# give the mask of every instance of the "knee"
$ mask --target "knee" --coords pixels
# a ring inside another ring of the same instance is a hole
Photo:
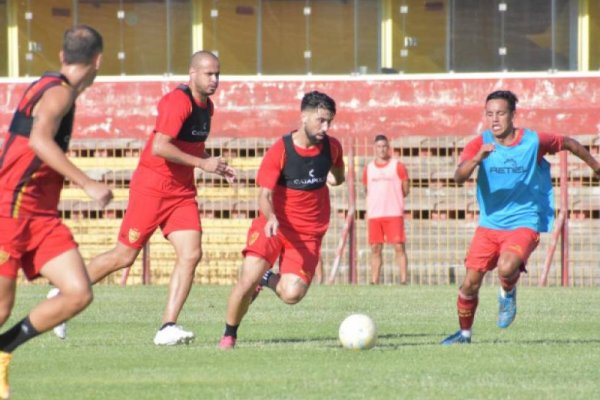
[[[93,300],[93,293],[91,287],[88,285],[79,287],[66,291],[60,293],[65,296],[68,302],[68,306],[71,308],[72,312],[76,313],[86,308]]]
[[[395,251],[396,253],[400,255],[404,255],[405,253],[405,248],[403,243],[399,243],[394,245]]]
[[[502,265],[504,266],[498,265],[497,272],[500,280],[511,280],[518,276],[520,272],[520,271],[519,267],[515,267],[510,265]]]
[[[119,251],[114,253],[114,263],[119,269],[131,267],[134,263],[137,257],[138,251],[127,251],[125,252]]]
[[[93,299],[93,293],[91,287],[87,286],[88,287],[82,288],[83,289],[77,291],[75,298],[75,306],[77,310],[82,310],[92,303]]]
[[[474,295],[478,293],[481,285],[481,282],[477,282],[472,280],[467,279],[466,278],[460,288],[460,290],[463,294],[468,295]]]
[[[180,264],[187,266],[194,269],[200,261],[202,257],[202,249],[192,249],[178,255],[178,260]]]
[[[292,305],[296,304],[302,300],[306,292],[296,291],[284,290],[279,293],[278,293],[280,298],[285,304]]]
[[[497,272],[499,277],[504,279],[508,279],[512,278],[520,272],[519,267],[514,265],[510,263],[499,263],[497,268]]]
[[[382,244],[375,244],[371,246],[371,253],[374,255],[380,255],[382,251]]]

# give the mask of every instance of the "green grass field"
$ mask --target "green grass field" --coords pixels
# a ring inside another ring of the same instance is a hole
[[[179,322],[197,333],[196,343],[184,347],[156,348],[151,341],[161,317],[166,291],[165,286],[135,287],[97,286],[94,304],[69,324],[69,338],[62,342],[49,332],[15,351],[11,368],[12,399],[137,399],[570,399],[600,399],[600,289],[520,288],[517,320],[509,329],[500,331],[495,325],[497,308],[495,288],[482,289],[472,345],[444,347],[437,343],[457,328],[455,287],[315,286],[300,304],[293,306],[284,305],[270,292],[264,291],[253,305],[239,331],[238,347],[234,351],[222,352],[215,347],[222,332],[228,287],[195,286]],[[354,311],[370,314],[378,326],[379,340],[374,350],[360,352],[342,349],[337,343],[337,329],[343,318]],[[44,286],[21,286],[18,290],[17,304],[10,321],[3,328],[10,326],[47,293]]]

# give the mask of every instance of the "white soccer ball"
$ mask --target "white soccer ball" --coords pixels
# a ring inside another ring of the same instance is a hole
[[[364,350],[371,349],[376,344],[377,336],[377,332],[375,324],[369,316],[362,314],[353,314],[344,319],[339,328],[339,340],[344,348],[358,350]]]

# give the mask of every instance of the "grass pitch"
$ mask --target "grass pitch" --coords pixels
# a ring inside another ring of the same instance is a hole
[[[165,286],[135,287],[96,286],[94,303],[82,314],[70,322],[67,340],[61,341],[48,332],[15,351],[11,368],[12,399],[113,399],[504,399],[591,399],[600,397],[600,289],[519,288],[517,319],[509,329],[501,330],[495,326],[497,308],[495,288],[482,288],[472,345],[442,347],[438,342],[458,328],[455,306],[457,289],[453,287],[315,286],[301,303],[291,307],[281,303],[272,292],[262,291],[239,330],[238,347],[232,351],[220,351],[215,347],[223,331],[225,309],[230,287],[194,286],[179,322],[197,334],[196,342],[188,346],[158,348],[151,343],[160,320],[167,290]],[[375,349],[361,352],[342,349],[336,340],[339,323],[353,311],[369,314],[378,325],[379,339]],[[16,322],[35,303],[46,296],[47,286],[20,286],[13,315],[2,330]]]

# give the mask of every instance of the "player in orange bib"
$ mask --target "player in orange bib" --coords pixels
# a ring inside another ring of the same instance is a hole
[[[253,222],[248,232],[247,245],[243,251],[244,259],[239,280],[229,296],[225,332],[219,344],[221,349],[230,349],[235,346],[238,327],[257,291],[264,286],[274,290],[278,297],[287,304],[296,304],[306,295],[319,261],[321,241],[328,228],[330,216],[330,199],[327,184],[338,185],[345,181],[342,147],[338,140],[327,134],[336,112],[335,101],[326,95],[315,91],[305,94],[301,104],[301,124],[299,128],[275,142],[265,155],[257,175],[257,182],[260,187],[259,204],[260,215]],[[279,259],[279,273],[273,273],[271,269]]]
[[[406,168],[399,160],[391,157],[388,138],[384,135],[377,135],[375,139],[375,158],[364,167],[362,179],[367,195],[368,242],[371,248],[371,284],[378,284],[380,280],[380,274],[382,263],[382,249],[384,243],[393,244],[400,273],[400,284],[407,284],[407,268],[408,262],[405,248],[404,209],[404,199],[410,192],[409,180]]]
[[[29,340],[78,314],[93,300],[91,285],[81,256],[71,233],[58,217],[58,204],[65,177],[84,190],[87,195],[104,207],[112,198],[112,193],[108,186],[91,179],[65,156],[72,130],[76,99],[94,80],[101,62],[103,43],[101,35],[91,27],[80,25],[66,31],[60,56],[61,68],[59,72],[46,73],[27,88],[17,108],[0,152],[0,326],[8,319],[14,304],[18,270],[22,269],[27,279],[32,280],[42,275],[60,290],[60,295],[45,300],[33,308],[27,316],[11,328],[0,335],[0,399],[9,399],[8,368],[14,350]]]

